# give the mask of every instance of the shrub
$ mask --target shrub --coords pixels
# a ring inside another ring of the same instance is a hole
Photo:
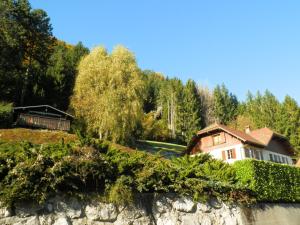
[[[300,168],[295,167],[281,164],[264,161],[252,160],[245,160],[241,161],[237,161],[234,165],[239,183],[246,186],[254,192],[258,201],[275,202],[300,202]]]
[[[12,103],[6,103],[0,102],[0,128],[7,128],[11,126],[12,124],[13,117],[12,116]]]

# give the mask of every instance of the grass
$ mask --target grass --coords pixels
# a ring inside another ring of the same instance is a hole
[[[67,133],[62,131],[54,131],[33,129],[17,128],[12,129],[0,129],[0,142],[13,142],[18,143],[16,142],[26,141],[30,142],[34,144],[46,144],[59,143],[63,139],[65,143],[72,142],[78,140],[77,135]],[[186,148],[186,146],[171,143],[161,142],[146,140],[139,140],[136,145],[136,149],[116,144],[111,144],[116,148],[126,152],[130,152],[138,150],[153,154],[159,154],[166,158],[170,158],[174,156],[179,156]]]
[[[77,139],[76,135],[67,133],[62,131],[55,131],[43,130],[31,129],[19,128],[16,128],[12,129],[0,129],[0,141],[11,142],[15,142],[26,141],[30,142],[34,144],[53,143],[59,143],[63,139],[65,143],[71,142],[76,140]]]
[[[175,157],[180,155],[186,150],[186,146],[172,143],[161,142],[146,140],[138,140],[137,143],[137,148],[140,150],[148,152],[154,154],[159,154],[167,158],[171,158],[171,157],[175,156]]]

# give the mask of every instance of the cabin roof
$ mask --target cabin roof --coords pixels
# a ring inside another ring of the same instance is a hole
[[[243,142],[257,146],[261,147],[265,147],[266,145],[262,142],[253,137],[246,133],[238,130],[233,129],[224,125],[217,123],[215,123],[201,130],[197,133],[199,137],[200,136],[204,134],[209,133],[210,133],[216,130],[222,130],[228,133],[237,138]]]
[[[53,107],[49,105],[37,105],[35,106],[26,106],[14,107],[13,109],[14,111],[27,110],[34,109],[32,110],[36,109],[36,110],[40,108],[44,108],[45,110],[50,109],[57,112],[58,113],[64,115],[73,119],[74,117],[74,116],[58,109]],[[54,116],[56,115],[53,113],[48,113],[47,111],[47,115]],[[39,111],[30,111],[32,112],[39,113]]]

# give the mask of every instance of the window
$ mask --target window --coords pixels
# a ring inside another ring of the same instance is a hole
[[[269,153],[270,161],[273,161],[273,156],[274,155],[270,154]]]
[[[234,159],[235,157],[235,149],[229,149],[231,150],[226,150],[227,158],[228,159]]]
[[[264,152],[260,151],[260,159],[263,160],[264,160],[263,153]]]
[[[219,133],[218,135],[214,135],[213,138],[213,145],[217,145],[221,143],[221,136]]]
[[[254,152],[255,154],[254,150],[247,148],[245,150],[245,157],[248,158],[254,158],[255,156]]]
[[[254,151],[254,154],[255,158],[259,160],[260,158],[260,153],[259,155],[260,152],[256,150],[252,150]]]
[[[285,159],[286,158],[282,156],[282,162],[285,163],[286,163]]]
[[[274,155],[274,161],[277,162],[278,162],[278,160],[277,155]]]

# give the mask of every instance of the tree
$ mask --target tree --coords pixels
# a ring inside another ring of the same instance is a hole
[[[72,99],[72,103],[77,117],[82,117],[86,122],[88,130],[92,132],[96,132],[101,139],[106,139],[121,143],[127,143],[132,141],[135,130],[141,119],[143,113],[142,108],[144,85],[134,55],[127,49],[121,46],[115,47],[112,53],[108,54],[105,48],[101,47],[95,48],[90,54],[83,58],[79,65],[79,69],[75,84],[74,93]]]
[[[162,118],[166,123],[170,132],[170,137],[175,140],[181,132],[181,125],[179,119],[179,112],[180,112],[183,100],[183,86],[182,81],[176,78],[170,79],[167,78],[163,83],[161,89],[160,87],[160,91],[158,99],[158,106],[162,108]]]
[[[277,125],[277,121],[279,121],[280,111],[280,104],[278,100],[276,98],[270,91],[266,90],[263,96],[258,92],[255,97],[250,93],[249,92],[247,97],[246,104],[246,111],[245,109],[246,114],[250,116],[257,127],[268,127],[276,130]]]
[[[160,90],[165,79],[163,75],[159,73],[148,70],[142,72],[144,83],[145,81],[145,92],[146,94],[143,105],[144,105],[144,112],[147,113],[151,112],[152,111],[156,111],[158,108],[158,104],[157,106]]]
[[[182,134],[185,142],[188,143],[198,130],[200,130],[201,126],[201,106],[200,97],[199,97],[196,83],[192,80],[188,80],[183,90],[183,101],[181,107],[179,118],[181,129]]]
[[[238,101],[235,95],[234,95],[228,91],[224,84],[220,86],[218,85],[217,85],[213,92],[214,104],[214,115],[218,122],[223,124],[227,124],[231,121],[235,119],[237,115]]]
[[[73,46],[60,41],[57,41],[52,54],[49,60],[49,65],[46,72],[47,76],[44,83],[45,94],[45,98],[48,104],[50,104],[63,110],[67,110],[69,103],[69,98],[71,97],[73,90],[76,76],[77,72],[77,67],[79,62],[82,57],[89,53],[89,51],[80,41],[77,45]]]
[[[51,51],[54,38],[52,36],[52,28],[50,22],[50,20],[45,11],[38,9],[33,11],[28,0],[3,0],[0,4],[0,11],[1,15],[0,22],[0,39],[1,51],[0,70],[0,77],[1,81],[8,81],[8,86],[2,91],[6,96],[11,93],[11,96],[15,96],[14,101],[22,105],[26,102],[26,97],[31,103],[34,97],[43,95],[43,90],[40,88],[41,76],[45,74],[45,71]]]
[[[210,125],[216,121],[216,119],[214,115],[214,106],[213,93],[206,87],[199,86],[198,89],[198,93],[200,100],[201,107],[200,105],[201,111],[201,127],[205,127]]]
[[[293,146],[297,149],[299,154],[300,148],[300,109],[297,103],[294,99],[289,96],[286,96],[281,106],[280,113],[280,118],[278,119],[277,126],[277,131],[287,137],[290,141]]]

